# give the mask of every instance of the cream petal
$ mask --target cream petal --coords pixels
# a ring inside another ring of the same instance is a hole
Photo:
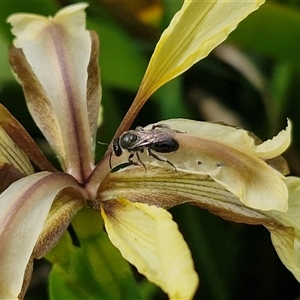
[[[80,190],[81,188],[77,182],[69,174],[57,173],[41,172],[23,178],[17,181],[1,194],[0,199],[0,242],[1,246],[0,257],[1,272],[0,273],[0,299],[12,299],[17,297],[21,290],[25,269],[44,224],[53,201],[58,193],[66,188],[70,187]]]
[[[192,299],[194,293],[198,285],[198,276],[194,270],[193,261],[189,250],[182,236],[178,230],[176,223],[172,221],[172,216],[164,209],[139,203],[132,203],[123,198],[115,201],[109,201],[103,202],[101,212],[104,219],[107,232],[112,242],[121,252],[124,258],[137,267],[138,271],[143,274],[151,281],[158,285],[168,294],[170,299]]]
[[[229,33],[235,29],[239,22],[252,12],[258,8],[265,1],[261,0],[231,1],[233,0],[219,1],[201,1],[196,0],[192,1],[185,1],[181,9],[173,18],[169,26],[163,33],[156,47],[149,64],[145,75],[141,85],[141,98],[148,98],[154,91],[167,82],[185,71],[195,63],[209,54],[209,52],[226,39]]]
[[[44,90],[53,110],[59,126],[64,152],[65,170],[80,181],[84,181],[90,174],[93,167],[93,150],[91,130],[88,118],[87,103],[87,96],[88,66],[91,54],[91,38],[89,33],[85,28],[85,9],[88,4],[76,4],[65,8],[57,13],[53,19],[34,15],[18,14],[12,15],[8,20],[13,26],[13,33],[16,34],[15,45],[21,47],[32,69]],[[30,110],[37,123],[42,122],[41,117],[34,108]],[[29,108],[33,106],[40,106],[41,99],[36,104],[32,102]]]
[[[272,242],[279,257],[285,266],[292,272],[296,279],[300,282],[300,212],[300,178],[296,177],[287,177],[286,182],[289,192],[289,205],[288,209],[285,213],[275,212],[277,211],[266,212],[266,214],[273,218],[284,226],[286,226],[282,228],[278,228],[266,227],[270,230]]]
[[[284,211],[287,209],[288,195],[287,189],[284,183],[284,176],[260,159],[238,148],[209,138],[204,138],[197,136],[191,136],[184,132],[177,132],[171,131],[170,133],[179,144],[179,149],[173,152],[167,153],[157,153],[162,157],[172,163],[178,171],[197,174],[208,175],[234,195],[238,197],[242,203],[249,207],[262,210],[275,210]],[[165,162],[154,158],[145,153],[141,153],[140,157],[143,162],[162,167],[169,167],[176,171]],[[123,153],[123,160],[128,160],[128,153]]]
[[[176,130],[195,136],[202,138],[206,138],[216,140],[218,141],[246,151],[250,154],[262,159],[269,159],[277,156],[283,153],[289,146],[291,142],[291,132],[292,126],[289,119],[286,129],[281,131],[274,137],[262,143],[258,144],[253,134],[249,133],[248,131],[241,128],[238,128],[221,124],[197,121],[186,119],[168,119],[170,120],[165,120],[146,126],[145,129],[151,129],[154,125],[161,124],[165,124]]]
[[[277,135],[270,139],[260,144],[253,147],[254,155],[262,159],[268,159],[275,156],[279,155],[285,151],[289,146],[291,142],[291,137],[292,125],[290,121],[291,120],[288,120],[288,124],[285,130],[280,131]]]

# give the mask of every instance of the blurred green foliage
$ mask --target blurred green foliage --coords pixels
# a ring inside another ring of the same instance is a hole
[[[300,176],[300,16],[300,1],[275,1],[267,0],[263,6],[240,24],[225,43],[235,45],[234,52],[229,52],[222,46],[181,76],[160,89],[144,107],[133,125],[143,126],[156,121],[173,117],[203,120],[223,121],[232,118],[232,123],[246,127],[263,139],[268,138],[285,126],[287,116],[293,121],[293,143],[286,155],[292,174]],[[194,207],[182,205],[171,211],[190,247],[201,282],[195,299],[266,299],[270,300],[295,299],[300,295],[300,285],[280,262],[271,243],[268,231],[261,227],[230,223]],[[96,31],[100,37],[100,62],[103,91],[104,120],[99,130],[98,141],[109,142],[133,99],[159,36],[179,7],[181,2],[152,0],[115,2],[100,0],[91,0],[87,10],[88,28]],[[91,211],[83,211],[75,217],[73,224],[82,247],[72,245],[71,238],[72,234],[66,233],[58,246],[47,257],[54,265],[50,278],[50,294],[53,299],[166,299],[166,295],[145,280],[132,269],[135,278],[131,275],[129,266],[109,242],[104,231],[100,216]],[[54,14],[59,8],[76,1],[58,0],[38,1],[34,0],[18,1],[0,0],[0,100],[21,122],[30,133],[40,144],[45,145],[41,134],[28,114],[21,88],[13,77],[8,64],[7,49],[12,40],[6,20],[7,16],[15,12],[28,12],[49,15]],[[32,284],[26,299],[47,299],[48,276],[34,275]],[[101,158],[106,148],[99,144],[96,157]],[[37,272],[48,269],[48,264],[37,264]],[[233,53],[233,61],[227,58]]]

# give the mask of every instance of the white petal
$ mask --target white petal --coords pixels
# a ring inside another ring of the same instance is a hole
[[[45,93],[44,99],[27,99],[29,108],[33,117],[44,134],[48,139],[51,123],[58,123],[59,129],[55,129],[60,135],[60,141],[63,145],[64,152],[58,153],[64,162],[65,170],[80,181],[84,181],[91,173],[93,166],[93,146],[87,108],[87,94],[88,68],[91,52],[91,39],[90,34],[85,27],[85,9],[88,4],[75,4],[60,11],[52,19],[36,15],[20,14],[15,14],[8,18],[13,27],[12,32],[16,35],[15,44],[22,49],[32,69]],[[55,122],[48,123],[46,118],[41,110],[54,113]],[[61,146],[54,145],[54,149],[61,149]],[[58,142],[53,139],[49,138],[49,142]]]

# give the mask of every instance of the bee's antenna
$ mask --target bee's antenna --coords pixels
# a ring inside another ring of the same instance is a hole
[[[108,144],[110,143],[103,142],[98,141],[98,144],[106,146],[110,145]]]

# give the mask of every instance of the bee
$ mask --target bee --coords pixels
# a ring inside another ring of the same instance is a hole
[[[151,151],[154,151],[160,153],[168,153],[176,151],[179,147],[179,143],[175,140],[173,136],[177,131],[171,129],[168,125],[161,124],[157,125],[153,125],[150,130],[146,130],[142,127],[138,127],[134,130],[124,131],[121,136],[117,137],[113,140],[113,151],[116,156],[122,156],[123,150],[127,150],[130,154],[128,158],[128,162],[135,165],[142,165],[146,169],[145,165],[140,158],[139,153],[143,153],[146,149],[147,154],[160,161],[165,162],[172,166],[176,172],[176,168],[173,163],[166,158],[155,153]],[[110,161],[110,166],[112,169],[111,160],[112,153],[111,152]],[[136,155],[136,161],[133,160]]]

